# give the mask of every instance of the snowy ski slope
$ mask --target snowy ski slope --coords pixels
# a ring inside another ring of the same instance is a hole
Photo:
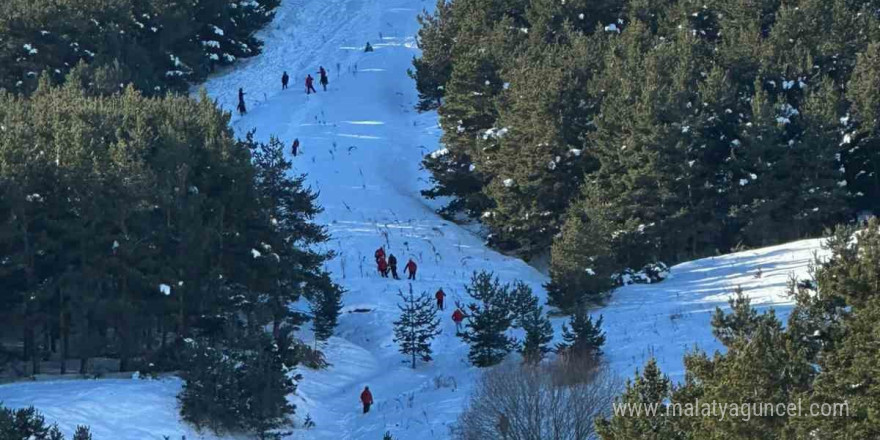
[[[245,88],[249,114],[232,118],[238,135],[255,129],[257,138],[278,137],[289,145],[295,137],[301,141],[300,155],[294,159],[297,172],[308,173],[308,182],[320,192],[319,203],[326,209],[319,219],[333,236],[328,246],[339,255],[328,267],[347,292],[338,332],[323,349],[332,367],[322,371],[304,371],[297,395],[292,397],[300,419],[308,413],[318,426],[293,436],[305,439],[381,439],[386,429],[399,439],[446,439],[478,372],[466,362],[466,346],[455,337],[449,309],[442,314],[442,334],[434,342],[435,362],[409,370],[392,339],[392,321],[398,316],[396,292],[409,284],[378,277],[371,255],[380,244],[398,257],[401,269],[409,257],[420,263],[414,290],[432,293],[443,286],[449,303],[464,299],[464,286],[473,270],[491,269],[505,281],[520,279],[530,284],[543,299],[545,276],[523,262],[488,250],[478,236],[435,215],[436,205],[423,199],[418,192],[427,186],[427,173],[418,166],[423,155],[438,148],[437,114],[417,114],[413,109],[417,96],[406,70],[416,54],[417,13],[435,3],[427,0],[284,0],[273,23],[260,34],[265,42],[265,53],[211,79],[204,87],[219,104],[232,112],[238,87]],[[740,284],[758,305],[785,311],[791,306],[783,291],[790,273],[803,277],[820,241],[809,240],[686,263],[673,267],[671,279],[656,285],[629,286],[618,291],[609,305],[595,313],[604,315],[608,338],[605,352],[614,370],[627,377],[650,356],[657,356],[666,372],[678,380],[683,374],[681,356],[696,344],[709,351],[718,348],[708,324],[715,306],[724,306],[733,289]],[[181,384],[177,379],[157,381],[69,381],[0,385],[0,400],[10,406],[35,405],[70,435],[77,424],[90,424],[96,439],[141,440],[186,435],[188,439],[216,437],[198,435],[177,419],[175,395]],[[329,91],[306,97],[302,80],[308,72],[315,76],[320,65],[330,72]],[[358,395],[369,384],[377,404],[368,416],[361,414]],[[292,78],[289,90],[281,92],[280,75],[285,69]],[[376,52],[363,53],[365,42],[371,41]],[[760,266],[763,277],[753,276]]]

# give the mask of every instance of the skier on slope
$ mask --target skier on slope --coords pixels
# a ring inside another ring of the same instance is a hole
[[[243,88],[239,88],[238,94],[238,98],[239,102],[238,101],[237,109],[240,113],[242,115],[246,114],[247,112],[244,100],[245,93],[243,92]]]
[[[408,279],[411,280],[415,280],[416,275],[417,267],[416,263],[410,258],[404,269],[404,273],[406,274],[408,270],[409,274]]]
[[[397,273],[397,261],[396,257],[392,254],[390,254],[388,258],[388,265],[393,278],[399,281],[399,277]]]
[[[370,408],[373,403],[373,397],[370,390],[366,385],[360,396],[360,399],[363,405],[363,413],[365,414],[369,412]]]
[[[298,154],[298,152],[300,144],[300,143],[297,137],[293,142],[291,149],[292,149],[292,154],[295,158]]]
[[[377,260],[377,267],[379,272],[382,277],[386,277],[387,279],[388,273],[388,266],[384,256],[383,256]]]
[[[324,91],[326,92],[327,90],[327,86],[329,82],[326,70],[321,66],[318,73],[319,73],[320,77],[319,81],[322,86]]]
[[[456,334],[461,333],[462,327],[462,322],[465,316],[463,312],[462,312],[460,308],[456,308],[452,315],[452,319],[456,326]]]
[[[282,84],[282,90],[286,90],[288,86],[289,80],[289,76],[285,70],[281,78]]]
[[[442,287],[436,292],[435,296],[437,303],[437,308],[440,310],[444,310],[444,300],[446,295],[442,288]]]
[[[306,89],[307,95],[313,93],[317,93],[317,92],[313,86],[313,84],[314,78],[309,74],[308,74],[305,80]]]

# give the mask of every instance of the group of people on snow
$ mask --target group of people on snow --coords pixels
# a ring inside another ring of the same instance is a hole
[[[326,69],[321,65],[318,72],[319,76],[319,83],[322,85],[323,91],[327,92],[327,86],[329,83],[329,78]],[[314,78],[308,73],[305,79],[305,88],[307,95],[313,93],[318,93],[314,86]],[[287,90],[290,78],[286,71],[284,71],[281,78],[282,86],[282,90]]]
[[[462,331],[462,322],[466,316],[459,306],[457,302],[456,303],[457,307],[455,309],[451,317],[456,327],[456,334],[460,334]],[[436,303],[439,310],[445,310],[445,300],[446,294],[441,287],[435,294]]]
[[[323,66],[321,66],[318,71],[319,77],[319,83],[322,85],[323,91],[327,92],[327,86],[329,83],[328,75],[327,72]],[[306,75],[305,82],[306,91],[307,95],[314,93],[318,93],[314,86],[314,78],[309,74]],[[285,83],[284,76],[282,77],[283,89],[287,87],[283,83]]]
[[[400,279],[397,272],[397,258],[391,253],[386,260],[386,254],[383,246],[375,251],[374,256],[380,276],[387,278],[390,272],[391,276],[395,279]],[[410,258],[404,268],[404,274],[408,274],[408,280],[415,280],[417,265],[412,258]]]
[[[386,254],[384,246],[380,246],[374,253],[377,269],[381,277],[389,277],[389,272],[394,279],[399,279],[397,272],[397,258],[392,254]],[[365,387],[360,396],[364,414],[368,413],[373,402],[373,396],[368,386]],[[466,316],[459,306],[455,308],[451,316],[456,328],[456,334],[462,333],[462,324]],[[441,286],[435,293],[436,306],[438,310],[445,310],[445,301],[447,295]],[[408,280],[415,280],[417,265],[411,257],[404,268],[404,274],[408,274]]]
[[[236,108],[242,116],[247,113],[247,111],[244,99],[245,93],[242,88],[239,88],[238,95],[238,104]],[[324,92],[326,92],[329,81],[328,75],[326,69],[321,65],[318,72],[319,76],[319,80]],[[307,95],[318,92],[317,91],[314,86],[314,78],[308,73],[305,79],[305,90]],[[290,77],[285,70],[281,76],[282,90],[286,90],[288,88]],[[367,41],[363,52],[373,52],[375,48]],[[338,73],[341,64],[337,63],[337,71]]]
[[[377,265],[377,269],[381,277],[387,278],[390,274],[395,279],[399,279],[397,271],[397,258],[392,254],[388,254],[386,260],[386,253],[384,247],[380,246],[374,253],[375,260]],[[404,274],[408,274],[408,280],[415,280],[416,273],[418,268],[414,260],[410,257],[404,269]],[[439,310],[445,310],[445,302],[446,294],[441,287],[435,294],[436,303]],[[458,309],[453,315],[453,319],[456,323],[458,328],[465,315]]]
[[[243,90],[243,88],[239,88],[238,95],[238,103],[235,109],[242,115],[247,113],[244,97],[246,93]],[[322,86],[324,92],[326,92],[329,81],[328,73],[324,67],[321,65],[318,72],[319,76],[319,82]],[[314,78],[308,73],[305,79],[305,88],[307,95],[318,92],[317,91],[314,86]],[[286,71],[284,71],[281,77],[282,90],[286,90],[288,88],[290,77]]]

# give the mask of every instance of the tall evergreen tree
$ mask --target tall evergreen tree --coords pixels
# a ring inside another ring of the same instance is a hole
[[[89,427],[81,425],[78,425],[74,434],[72,440],[93,440]]]
[[[563,342],[557,346],[557,351],[578,355],[595,356],[601,354],[601,348],[605,342],[605,335],[601,328],[603,317],[601,316],[594,322],[591,316],[580,306],[577,311],[572,315],[568,324],[563,324],[562,330]]]
[[[559,237],[555,240],[551,249],[551,281],[545,286],[548,294],[548,304],[566,312],[572,312],[578,304],[596,304],[614,287],[613,274],[621,268],[613,256],[612,230],[602,229],[610,224],[605,219],[597,218],[594,222],[588,216],[587,196],[573,203]],[[595,211],[594,215],[601,214]]]
[[[400,345],[399,349],[401,353],[411,358],[411,366],[414,370],[416,366],[416,359],[420,358],[424,363],[432,360],[431,340],[441,333],[437,316],[437,310],[429,296],[423,292],[417,298],[413,293],[411,284],[410,286],[409,295],[398,292],[403,304],[398,304],[401,314],[400,318],[394,322],[395,341]]]
[[[526,363],[534,364],[539,363],[550,350],[549,345],[553,338],[553,329],[550,321],[543,313],[543,307],[536,306],[521,319],[521,326],[525,332],[525,337],[520,348],[520,352],[523,358]]]
[[[841,154],[850,190],[853,191],[856,209],[880,213],[880,157],[877,146],[880,142],[880,93],[875,86],[880,79],[880,43],[874,41],[860,54],[854,71],[846,89],[847,99],[852,103],[849,114],[842,117],[841,121],[846,134],[841,142]]]
[[[515,281],[513,286],[509,286],[509,308],[514,318],[513,327],[524,328],[523,322],[526,320],[526,316],[532,313],[535,309],[539,307],[539,300],[534,294],[530,286],[521,281]]]
[[[839,228],[828,244],[831,256],[815,273],[817,284],[815,291],[798,296],[797,316],[810,316],[815,318],[800,331],[809,339],[822,342],[815,359],[819,366],[813,387],[802,395],[816,405],[837,405],[838,411],[846,411],[842,417],[803,418],[797,421],[798,432],[802,435],[816,435],[840,438],[870,438],[880,434],[880,424],[874,416],[880,408],[880,388],[874,379],[880,364],[880,349],[876,346],[877,334],[877,321],[880,317],[880,303],[876,294],[880,285],[880,222],[872,219],[864,229]]]
[[[415,81],[419,96],[418,111],[425,111],[434,110],[440,106],[445,92],[446,85],[452,73],[453,50],[456,34],[452,12],[452,3],[446,0],[438,0],[433,13],[424,12],[417,17],[421,26],[418,35],[418,43],[421,50],[421,57],[412,59],[414,69],[407,72]]]
[[[614,402],[619,407],[629,407],[639,410],[646,408],[656,408],[656,413],[633,417],[626,415],[615,415],[607,419],[600,419],[596,421],[596,432],[602,440],[621,440],[646,437],[658,440],[670,440],[679,438],[671,427],[676,418],[666,416],[667,402],[670,396],[672,386],[668,377],[662,374],[655,359],[651,358],[646,364],[641,374],[637,371],[634,379],[629,379],[622,394]]]
[[[602,59],[597,52],[603,50],[599,39],[585,40],[569,28],[560,28],[556,42],[544,45],[530,45],[504,76],[509,85],[498,105],[499,115],[494,127],[483,132],[482,159],[478,168],[494,177],[483,191],[491,199],[493,208],[482,217],[492,233],[492,244],[504,250],[511,250],[527,258],[545,252],[549,247],[554,235],[558,233],[567,207],[583,181],[584,173],[591,169],[592,163],[583,152],[587,148],[585,136],[598,107],[587,91],[588,82],[598,69]]]
[[[328,290],[324,290],[313,296],[310,305],[313,316],[313,330],[317,339],[323,341],[329,339],[332,335],[338,323],[338,318],[342,308],[342,289],[335,287]]]
[[[511,327],[514,319],[513,313],[509,310],[509,286],[501,284],[498,279],[488,272],[473,273],[470,284],[466,288],[473,301],[467,305],[469,316],[465,331],[461,336],[463,340],[469,344],[470,348],[468,357],[473,364],[479,367],[487,367],[495,365],[502,361],[515,346],[516,340],[506,334]]]

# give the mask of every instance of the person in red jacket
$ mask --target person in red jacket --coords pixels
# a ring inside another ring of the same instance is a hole
[[[373,397],[370,391],[368,386],[366,386],[360,396],[360,399],[363,405],[363,413],[365,414],[369,412],[370,408],[373,403]]]
[[[458,308],[456,308],[456,309],[452,315],[452,319],[455,323],[456,327],[456,334],[461,333],[462,326],[462,322],[464,318],[464,313]]]
[[[299,146],[300,146],[300,142],[297,137],[297,139],[294,140],[291,148],[292,152],[292,154],[295,158],[298,154]]]
[[[444,310],[444,300],[446,295],[442,288],[441,288],[436,292],[435,296],[437,303],[437,308],[440,310]]]
[[[384,256],[377,260],[377,267],[379,272],[382,277],[386,277],[387,279],[388,273],[388,266],[384,257]]]
[[[386,254],[385,255],[384,247],[380,247],[375,251],[374,256],[377,262],[378,262],[379,258],[384,259]]]
[[[417,267],[416,263],[411,259],[410,258],[404,269],[404,273],[405,273],[409,272],[408,279],[411,280],[415,280],[416,275]]]
[[[311,93],[317,93],[317,92],[313,86],[313,84],[314,78],[309,74],[308,74],[305,80],[307,95]]]

